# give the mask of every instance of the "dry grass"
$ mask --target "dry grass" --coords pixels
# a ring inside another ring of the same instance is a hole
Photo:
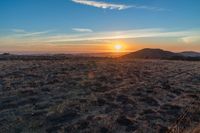
[[[113,59],[75,58],[77,59],[55,60],[22,61],[18,60],[0,62],[0,131],[7,132],[64,132],[69,133],[80,132],[84,133],[89,132],[100,132],[104,133],[109,132],[115,133],[128,132],[160,133],[167,132],[169,128],[184,111],[188,105],[190,105],[195,99],[199,104],[200,92],[200,62],[169,61],[153,60],[127,60]],[[200,113],[191,111],[189,113],[192,120],[191,125],[184,125],[189,127],[200,123]]]
[[[200,125],[196,125],[198,126],[188,129],[182,133],[200,133]]]

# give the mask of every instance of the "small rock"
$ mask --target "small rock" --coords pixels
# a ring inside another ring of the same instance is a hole
[[[137,125],[131,125],[127,126],[126,130],[127,132],[131,132],[135,131],[138,127]]]
[[[79,116],[77,112],[73,110],[68,109],[66,110],[62,113],[54,113],[48,116],[47,117],[47,123],[53,123],[51,124],[55,125],[59,123],[69,122]]]
[[[98,98],[97,101],[97,105],[99,106],[103,106],[106,102],[104,99]]]
[[[108,128],[104,127],[102,127],[101,129],[100,127],[100,132],[103,133],[108,133],[109,132]]]
[[[117,102],[120,102],[124,104],[135,104],[135,102],[127,96],[125,95],[118,95],[116,99]]]
[[[133,124],[133,121],[131,120],[125,116],[121,116],[116,120],[117,122],[118,123],[123,126],[128,126]]]
[[[85,120],[81,121],[78,123],[78,129],[82,129],[80,130],[85,129],[89,126],[89,122]]]

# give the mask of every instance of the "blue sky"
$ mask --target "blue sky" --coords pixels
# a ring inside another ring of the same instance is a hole
[[[59,47],[66,48],[70,51],[80,51],[75,48],[80,46],[82,49],[84,43],[85,48],[92,46],[95,51],[99,51],[93,46],[105,45],[109,45],[113,40],[119,42],[127,43],[127,45],[141,45],[141,47],[161,47],[168,49],[181,50],[185,48],[185,50],[200,50],[199,42],[200,28],[200,19],[199,15],[200,9],[200,0],[119,0],[0,0],[0,51],[27,51],[31,51],[28,47],[37,47],[39,48],[34,50],[37,51],[41,46],[44,50],[50,47],[56,47],[59,52]]]

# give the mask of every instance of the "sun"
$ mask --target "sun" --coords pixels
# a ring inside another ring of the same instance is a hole
[[[119,51],[123,48],[121,44],[117,44],[114,46],[115,50]]]

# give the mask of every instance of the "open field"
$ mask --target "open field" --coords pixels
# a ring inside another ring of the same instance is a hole
[[[188,110],[190,122],[184,122],[182,126],[191,127],[200,124],[200,112],[198,108],[200,104],[200,62],[176,61],[152,60],[134,60],[90,58],[74,58],[63,60],[30,60],[24,61],[20,60],[4,61],[0,61],[0,132],[4,133],[11,132],[21,133],[34,132],[41,133],[45,132],[88,133],[123,133],[127,132],[144,133],[162,133],[168,131],[168,129],[185,110],[188,106],[192,106],[194,110]]]

